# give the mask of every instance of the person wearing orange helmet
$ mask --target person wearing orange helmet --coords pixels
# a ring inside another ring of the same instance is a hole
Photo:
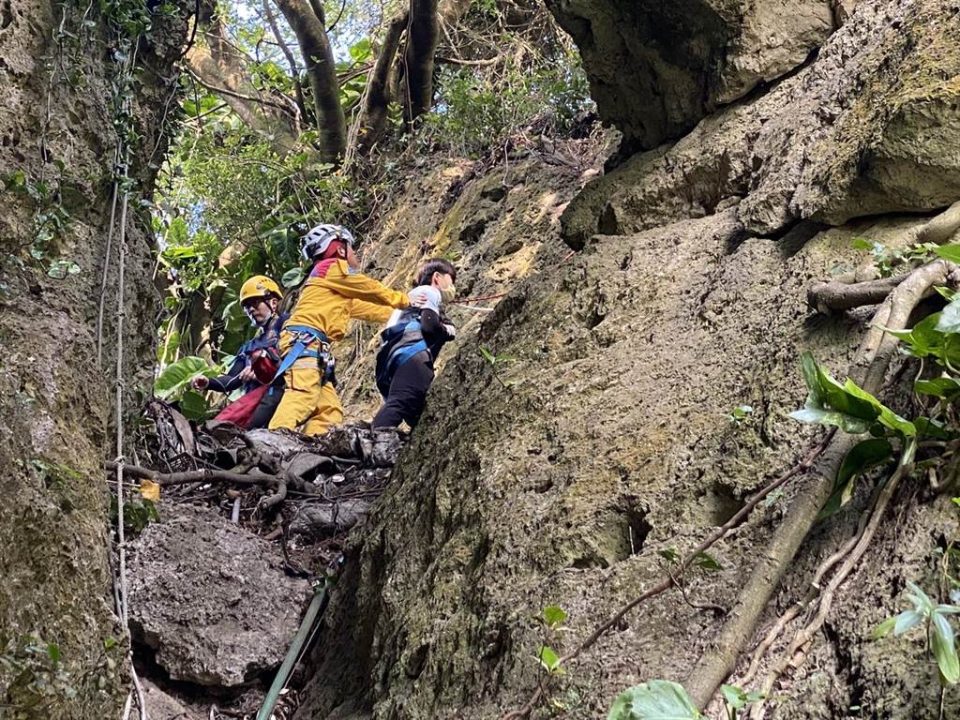
[[[230,421],[249,429],[267,427],[283,395],[283,380],[275,377],[280,361],[279,344],[281,329],[288,316],[280,313],[279,308],[283,295],[277,283],[262,274],[248,279],[241,288],[239,299],[242,309],[258,329],[254,337],[241,347],[227,372],[215,378],[197,377],[193,382],[194,389],[200,391],[213,391],[229,394],[243,386],[244,395],[226,407],[214,420]]]

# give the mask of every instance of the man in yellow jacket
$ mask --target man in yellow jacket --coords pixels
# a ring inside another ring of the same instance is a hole
[[[303,426],[304,434],[317,435],[325,433],[331,425],[343,423],[343,410],[334,385],[334,363],[329,343],[342,339],[352,318],[385,323],[395,309],[408,307],[410,302],[406,294],[389,288],[357,271],[358,263],[353,247],[354,239],[349,230],[337,225],[318,225],[304,237],[302,252],[305,258],[316,262],[298,300],[281,333],[280,350],[283,357],[279,372],[284,374],[285,393],[269,425],[270,429],[285,428],[295,430]]]

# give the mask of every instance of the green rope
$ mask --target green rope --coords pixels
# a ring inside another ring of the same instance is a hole
[[[271,686],[257,715],[256,720],[269,720],[278,701],[280,694],[285,687],[304,650],[313,628],[325,609],[328,601],[329,580],[315,586],[315,593],[309,605],[301,625]]]

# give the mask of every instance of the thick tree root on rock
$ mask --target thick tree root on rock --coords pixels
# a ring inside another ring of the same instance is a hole
[[[871,509],[864,517],[869,516],[869,520],[858,534],[854,546],[828,584],[821,597],[816,615],[802,628],[798,631],[781,658],[770,671],[760,689],[768,698],[778,678],[792,666],[795,670],[802,661],[806,648],[823,625],[830,610],[837,591],[853,570],[865,553],[877,530],[902,478],[909,473],[913,466],[912,448],[905,455],[894,473],[874,499]],[[765,713],[765,704],[759,703],[751,709],[750,720],[762,720]]]
[[[832,492],[834,479],[843,459],[856,442],[854,436],[842,435],[834,440],[820,458],[812,475],[814,479],[790,508],[783,522],[777,529],[766,551],[758,562],[723,628],[688,675],[686,686],[695,705],[705,708],[722,682],[729,676],[747,644],[754,637],[760,617]],[[868,392],[875,394],[881,389],[890,362],[899,340],[884,330],[904,330],[915,307],[935,286],[944,284],[958,268],[942,260],[936,260],[915,270],[899,282],[875,313],[871,327],[860,345],[850,375]],[[861,544],[859,540],[850,558],[854,558]]]

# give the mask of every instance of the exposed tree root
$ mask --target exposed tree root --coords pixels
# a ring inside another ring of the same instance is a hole
[[[895,493],[902,478],[909,473],[913,466],[913,449],[911,445],[894,473],[876,496],[869,512],[869,520],[858,535],[854,546],[829,582],[821,597],[816,615],[797,633],[784,653],[768,674],[760,690],[768,696],[781,675],[791,666],[795,669],[799,667],[805,656],[805,650],[812,642],[815,635],[823,625],[831,608],[837,591],[853,570],[866,552]],[[762,720],[765,712],[765,703],[759,703],[752,708],[750,715],[751,720]]]
[[[765,552],[760,558],[721,631],[708,647],[687,678],[686,686],[694,705],[706,707],[716,690],[732,671],[745,646],[755,634],[757,624],[772,595],[797,553],[832,491],[835,476],[843,459],[856,442],[854,437],[842,434],[826,449],[814,469],[810,486],[801,493],[776,531]],[[875,313],[872,326],[862,341],[850,373],[868,393],[878,393],[899,340],[883,329],[904,329],[914,308],[933,286],[946,283],[948,275],[957,267],[938,259],[915,270],[898,284]]]

